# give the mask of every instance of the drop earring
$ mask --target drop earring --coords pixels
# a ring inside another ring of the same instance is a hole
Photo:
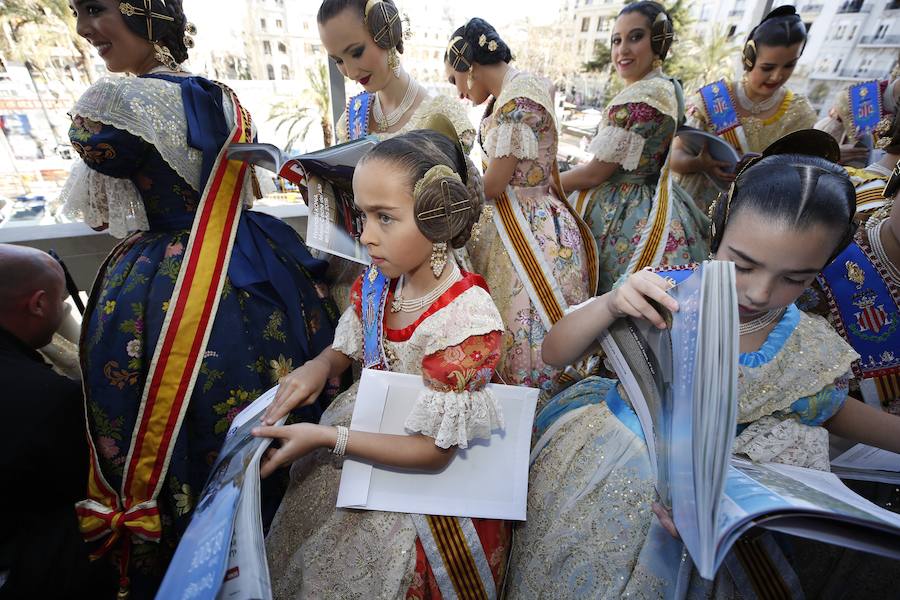
[[[435,278],[439,278],[444,271],[447,261],[447,242],[439,242],[433,244],[431,259],[430,264]]]
[[[473,74],[473,70],[470,68],[468,72],[466,80],[467,86],[467,90],[471,90],[473,88],[475,79]]]
[[[168,48],[159,44],[158,42],[153,42],[154,55],[155,60],[165,66],[172,71],[178,71],[178,64]]]
[[[396,48],[391,48],[388,53],[388,66],[392,73],[395,78],[400,78],[400,63],[398,53]]]

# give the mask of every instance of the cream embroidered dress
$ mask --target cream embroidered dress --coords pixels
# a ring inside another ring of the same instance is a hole
[[[760,153],[773,142],[787,134],[803,129],[812,128],[816,121],[816,114],[809,102],[805,97],[784,87],[784,97],[775,114],[764,119],[750,115],[738,117],[743,129],[747,147],[743,149],[738,149],[738,153],[751,152]],[[704,211],[718,195],[719,191],[701,172],[684,175],[678,175],[676,179],[684,189]],[[699,91],[688,98],[686,112],[686,125],[714,133],[714,129],[710,124],[705,105]],[[732,99],[736,98],[734,91],[735,82],[727,83]]]
[[[434,598],[438,590],[434,576],[418,537],[412,514],[341,509],[335,508],[343,459],[325,450],[319,450],[295,462],[291,470],[291,482],[265,543],[276,598],[344,599],[349,598]],[[446,292],[414,323],[401,331],[384,327],[383,342],[391,371],[422,375],[426,388],[406,422],[407,429],[434,438],[436,446],[466,448],[473,439],[489,437],[503,422],[500,406],[486,386],[492,378],[499,357],[502,322],[481,277],[466,272],[463,279]],[[363,353],[361,285],[359,280],[353,285],[351,304],[340,319],[332,348],[359,361]],[[502,581],[510,530],[504,521],[472,519],[496,586]],[[322,424],[350,426],[358,384],[338,397],[321,417]]]
[[[454,99],[444,95],[426,97],[415,109],[409,121],[396,132],[385,133],[376,131],[366,122],[367,129],[363,135],[373,135],[379,140],[385,140],[421,128],[428,119],[435,115],[443,115],[452,123],[467,154],[472,148],[475,137],[475,129],[461,103]],[[356,277],[363,271],[359,264],[337,257],[328,257],[330,265],[328,274],[333,298],[342,312],[349,306],[350,289]],[[338,121],[336,133],[339,144],[353,140],[348,123],[348,111],[345,109]],[[473,270],[467,254],[464,249],[453,251],[459,266],[467,270]]]
[[[656,69],[643,79],[628,86],[611,101],[607,109],[607,121],[600,129],[588,149],[598,161],[620,164],[619,169],[606,181],[589,191],[583,214],[595,237],[599,254],[599,293],[608,292],[628,268],[654,206],[656,192],[662,170],[667,158],[679,116],[675,90],[671,81]],[[708,219],[697,208],[688,194],[674,182],[669,200],[672,209],[669,232],[662,251],[657,267],[678,266],[706,260],[708,253]]]
[[[540,438],[533,452],[529,486],[528,520],[517,534],[509,573],[510,598],[672,598],[684,547],[660,526],[650,507],[655,498],[654,478],[643,438],[631,431],[618,416],[632,410],[616,381],[593,376],[570,387],[550,402],[535,422]],[[760,462],[775,462],[828,470],[828,433],[820,425],[836,413],[846,399],[851,364],[858,356],[820,317],[808,316],[792,305],[758,351],[739,356],[739,427],[733,451]],[[688,597],[729,597],[737,594],[721,571],[715,582],[703,582],[694,572]]]
[[[511,69],[499,97],[490,104],[481,125],[480,138],[485,153],[489,160],[512,156],[519,160],[509,184],[521,216],[516,222],[525,236],[533,236],[534,243],[526,241],[543,262],[540,275],[557,289],[566,308],[590,298],[588,252],[574,215],[551,189],[557,157],[558,137],[549,82],[530,74]],[[543,319],[527,287],[521,258],[504,238],[514,238],[515,234],[503,230],[493,209],[483,213],[480,237],[467,245],[474,270],[485,277],[506,326],[503,359],[498,371],[504,383],[538,388],[550,392],[558,371],[544,363],[541,357],[541,344],[551,324]]]

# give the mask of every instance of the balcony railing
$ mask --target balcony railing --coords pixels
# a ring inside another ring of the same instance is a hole
[[[900,35],[888,35],[886,36],[864,36],[860,38],[859,45],[864,46],[870,46],[889,47],[900,46]]]

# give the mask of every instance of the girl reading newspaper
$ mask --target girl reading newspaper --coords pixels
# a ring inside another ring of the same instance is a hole
[[[422,375],[425,386],[406,424],[410,437],[348,430],[359,384],[337,398],[317,425],[298,424],[286,427],[260,427],[255,434],[282,440],[282,445],[262,466],[263,477],[293,460],[291,484],[266,541],[275,598],[437,598],[451,581],[462,580],[494,597],[508,550],[509,529],[505,522],[341,509],[335,509],[343,454],[401,469],[436,471],[446,467],[456,451],[502,426],[502,413],[488,385],[500,356],[503,322],[481,277],[460,270],[448,250],[463,247],[482,211],[483,195],[480,177],[467,162],[460,144],[435,131],[413,131],[380,143],[357,166],[353,182],[355,202],[366,217],[362,238],[373,261],[353,287],[352,302],[341,318],[333,345],[285,379],[265,419],[270,424],[295,407],[311,403],[329,378],[346,370],[355,359],[365,367]],[[466,560],[444,565],[442,547],[449,543],[465,549]],[[444,131],[454,131],[445,119]]]
[[[751,160],[712,210],[714,259],[735,262],[740,324],[738,434],[732,451],[751,459],[828,470],[828,430],[894,451],[900,450],[900,420],[847,397],[847,388],[856,354],[821,318],[802,313],[792,304],[816,276],[853,239],[854,189],[843,169],[818,156],[777,154]],[[510,569],[511,597],[673,597],[676,589],[694,595],[738,596],[749,587],[742,561],[727,559],[712,583],[679,568],[686,557],[669,513],[656,503],[655,478],[644,439],[631,405],[616,381],[594,377],[581,381],[553,399],[536,419],[538,441],[532,455],[527,522],[517,539]],[[683,272],[645,270],[630,276],[614,290],[575,308],[554,327],[544,342],[544,355],[553,365],[574,362],[614,320],[625,316],[647,319],[662,329],[667,324],[649,300],[677,312],[677,303],[666,293],[673,279],[683,279]],[[828,147],[829,143],[810,134],[802,148]]]

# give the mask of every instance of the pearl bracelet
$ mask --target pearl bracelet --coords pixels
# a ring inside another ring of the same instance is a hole
[[[344,426],[336,426],[336,442],[334,447],[331,452],[338,456],[344,456],[349,438],[349,429]]]

